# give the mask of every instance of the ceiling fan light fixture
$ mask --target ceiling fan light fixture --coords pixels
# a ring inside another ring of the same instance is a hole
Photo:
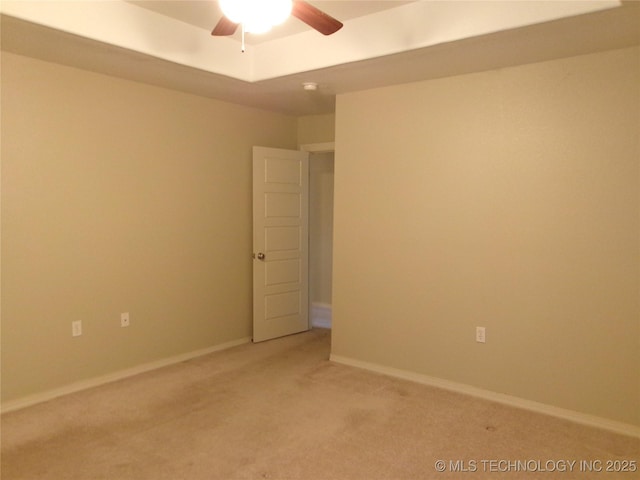
[[[248,33],[264,33],[270,30],[270,28],[283,22],[290,16],[293,4],[293,0],[220,0],[219,3],[223,13],[229,20],[235,23],[242,24],[244,29]]]

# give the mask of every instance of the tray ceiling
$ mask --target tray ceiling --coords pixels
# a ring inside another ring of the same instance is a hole
[[[250,36],[246,53],[241,53],[238,37],[211,37],[210,31],[220,17],[218,6],[214,1],[12,1],[2,0],[2,46],[3,50],[207,96],[295,115],[333,112],[337,93],[409,81],[446,76],[632,45],[640,43],[640,9],[638,3],[613,0],[561,1],[554,0],[446,1],[314,1],[309,2],[344,22],[344,27],[334,35],[325,37],[293,18],[264,36]],[[319,83],[319,89],[314,92],[302,91],[301,84],[309,81]]]

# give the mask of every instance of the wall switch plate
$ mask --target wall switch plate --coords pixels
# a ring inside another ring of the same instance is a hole
[[[81,321],[73,321],[72,324],[72,336],[74,337],[81,336],[82,334],[82,325]]]
[[[476,327],[476,342],[481,343],[485,343],[486,341],[486,336],[485,327]]]
[[[130,322],[129,313],[127,312],[123,313],[121,313],[121,327],[126,327],[130,326]]]

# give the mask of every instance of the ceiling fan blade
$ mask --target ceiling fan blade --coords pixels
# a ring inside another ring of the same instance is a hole
[[[292,15],[324,35],[330,35],[341,29],[344,24],[303,0],[296,0],[293,2]]]
[[[234,34],[238,26],[238,24],[230,21],[223,15],[214,28],[211,35],[216,36],[228,36]]]

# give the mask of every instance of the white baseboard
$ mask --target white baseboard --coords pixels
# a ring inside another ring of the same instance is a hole
[[[311,326],[318,328],[331,328],[332,320],[332,309],[331,305],[322,303],[312,303],[310,310]]]
[[[239,339],[211,347],[143,364],[129,369],[123,370],[102,376],[70,384],[62,387],[3,403],[0,408],[1,414],[20,409],[40,403],[62,396],[91,388],[126,378],[198,357],[233,347],[251,342],[251,336]]]
[[[511,406],[564,419],[577,423],[610,431],[621,434],[640,438],[640,427],[633,425],[545,404],[513,396],[502,394],[463,384],[404,370],[387,367],[342,356],[331,354],[329,359],[334,362],[371,371],[385,375],[455,392],[473,396]]]

